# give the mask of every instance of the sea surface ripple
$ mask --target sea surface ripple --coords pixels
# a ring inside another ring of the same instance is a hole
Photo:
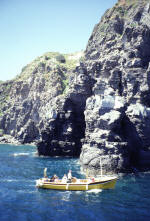
[[[56,174],[60,177],[70,169],[72,169],[73,176],[80,177],[84,177],[80,170],[79,160],[76,158],[67,158],[57,157],[53,158],[49,157],[38,157],[36,154],[36,147],[32,146],[27,146],[0,145],[0,221],[48,221],[60,221],[87,221],[94,220],[109,221],[113,220],[150,221],[150,173],[146,173],[132,174],[124,176],[120,176],[115,189],[111,190],[85,191],[61,191],[37,189],[35,186],[35,180],[43,176],[43,169],[47,167],[49,176]]]

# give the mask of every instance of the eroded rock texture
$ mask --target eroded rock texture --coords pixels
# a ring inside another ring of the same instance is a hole
[[[92,86],[93,82],[88,76],[85,68],[82,66],[76,68],[72,82],[67,94],[64,96],[56,98],[52,106],[53,110],[51,117],[49,115],[49,121],[45,124],[44,128],[41,133],[41,140],[38,144],[38,151],[40,155],[58,156],[79,156],[81,151],[82,142],[81,141],[85,136],[85,121],[84,112],[86,103],[86,99],[91,95],[92,91]]]
[[[0,84],[0,142],[15,142],[14,139],[22,143],[26,143],[37,142],[40,138],[40,133],[49,119],[51,119],[51,115],[54,109],[53,105],[55,105],[55,99],[60,97],[64,98],[69,83],[74,75],[73,70],[76,66],[79,60],[83,53],[82,52],[78,53],[72,54],[67,54],[63,55],[58,53],[47,53],[40,57],[39,57],[22,69],[22,73],[13,80],[5,82]]]
[[[91,169],[99,169],[100,165],[100,156],[103,164],[105,171],[119,171],[130,170],[135,167],[141,168],[145,168],[150,166],[150,105],[150,4],[146,1],[119,1],[114,8],[108,10],[102,18],[99,24],[96,25],[88,43],[85,54],[87,70],[89,74],[96,82],[92,90],[92,95],[86,100],[85,116],[86,126],[85,137],[80,158],[83,167]]]

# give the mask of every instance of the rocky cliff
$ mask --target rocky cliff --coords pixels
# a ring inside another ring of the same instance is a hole
[[[10,134],[23,142],[29,142],[39,139],[37,146],[40,155],[49,155],[80,156],[80,161],[83,168],[88,168],[91,173],[99,173],[100,163],[100,158],[106,172],[132,171],[136,168],[145,170],[150,168],[150,140],[149,136],[150,132],[150,4],[148,0],[121,0],[111,9],[107,10],[99,23],[95,26],[92,34],[88,42],[84,58],[80,60],[80,64],[75,64],[70,71],[64,65],[64,61],[59,62],[59,66],[52,64],[53,59],[48,59],[45,57],[34,65],[25,67],[22,73],[15,82],[1,84],[1,90],[3,95],[9,91],[10,97],[4,96],[0,100],[4,104],[1,109],[6,113],[1,115],[1,128],[8,134]],[[32,74],[27,77],[26,74],[30,68]]]
[[[96,81],[92,89],[92,94],[86,101],[86,105],[84,113],[86,125],[85,134],[85,138],[83,142],[81,155],[80,157],[83,167],[91,169],[99,169],[100,165],[100,157],[102,157],[103,166],[108,171],[126,171],[135,168],[150,168],[150,140],[149,136],[150,132],[150,6],[149,1],[119,1],[113,8],[106,11],[99,24],[96,25],[90,38],[85,53],[85,64],[88,74]]]
[[[0,138],[1,142],[16,142],[27,143],[36,142],[40,137],[40,132],[49,118],[53,115],[53,103],[56,104],[55,100],[59,99],[60,97],[64,97],[68,88],[69,82],[72,78],[73,73],[73,69],[77,66],[81,57],[83,56],[83,52],[79,52],[72,54],[47,53],[40,57],[39,57],[29,64],[23,68],[21,74],[11,81],[0,83],[0,133],[1,137]]]
[[[75,72],[76,76],[72,81],[70,87],[56,119],[47,124],[47,129],[42,134],[42,141],[38,145],[39,153],[51,155],[55,154],[53,150],[60,154],[64,146],[70,155],[74,155],[74,147],[79,150],[75,153],[79,154],[81,148],[80,160],[83,168],[88,168],[90,172],[99,172],[100,164],[100,158],[102,159],[102,163],[106,172],[119,171],[133,171],[135,168],[146,169],[150,167],[150,141],[149,137],[150,129],[150,4],[146,1],[125,1],[121,0],[111,9],[107,10],[101,20],[95,27],[87,45],[85,52],[85,58]],[[68,113],[68,106],[71,118],[66,117]],[[67,101],[70,105],[65,105]],[[56,146],[52,146],[54,141]]]

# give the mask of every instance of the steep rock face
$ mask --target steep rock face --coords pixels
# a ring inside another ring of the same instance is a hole
[[[18,77],[11,81],[5,82],[0,84],[0,128],[2,133],[0,138],[1,142],[7,142],[7,136],[9,143],[11,141],[10,137],[5,135],[10,135],[17,140],[22,143],[28,143],[37,141],[40,137],[40,131],[44,128],[45,122],[49,121],[49,116],[51,117],[51,111],[55,98],[60,96],[64,97],[70,81],[73,75],[73,70],[78,63],[80,58],[83,54],[81,51],[80,53],[68,54],[63,55],[58,53],[47,53],[42,56],[37,58],[33,62],[22,69],[22,73]],[[12,142],[14,142],[13,138]]]
[[[100,158],[101,156],[103,165],[106,171],[125,171],[134,167],[145,168],[150,168],[150,141],[149,137],[150,131],[150,4],[146,1],[120,1],[111,9],[106,11],[99,24],[96,25],[88,43],[85,53],[85,64],[88,73],[96,82],[92,89],[92,96],[88,98],[86,102],[85,115],[86,126],[85,137],[80,158],[83,167],[96,170],[100,168]]]
[[[37,143],[39,155],[60,156],[79,156],[81,151],[81,147],[82,143],[81,142],[82,138],[84,138],[85,134],[85,121],[84,114],[86,99],[91,95],[92,81],[87,75],[85,67],[81,65],[74,70],[74,77],[72,78],[70,87],[67,93],[64,97],[57,97],[54,102],[52,106],[53,108],[52,113],[50,119],[46,123],[43,130],[41,132],[41,141]]]

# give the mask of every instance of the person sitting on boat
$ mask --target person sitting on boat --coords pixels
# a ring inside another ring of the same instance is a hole
[[[72,177],[72,172],[73,171],[69,170],[68,175],[68,183],[71,183]]]
[[[50,179],[50,182],[54,182],[55,176],[54,178],[54,174]]]
[[[90,179],[92,182],[96,182],[95,181],[94,177],[90,177]]]
[[[62,183],[67,183],[67,175],[65,173],[62,179]]]
[[[50,182],[56,182],[54,181],[58,180],[58,176],[55,174],[50,178]]]
[[[54,182],[58,183],[59,181],[58,175],[57,177],[56,175]]]
[[[46,176],[43,178],[45,182],[48,182],[49,180],[47,176]]]

